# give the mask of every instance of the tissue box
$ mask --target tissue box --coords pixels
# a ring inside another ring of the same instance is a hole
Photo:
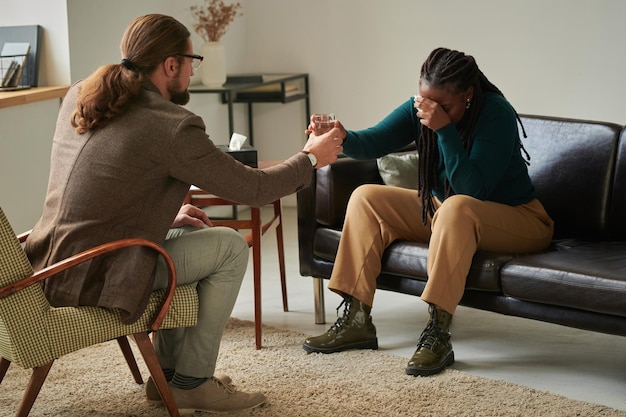
[[[249,145],[245,145],[239,150],[234,150],[230,149],[228,145],[217,145],[218,148],[244,164],[254,168],[258,168],[257,150]]]

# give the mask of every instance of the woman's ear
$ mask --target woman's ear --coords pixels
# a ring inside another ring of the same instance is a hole
[[[473,98],[474,91],[473,86],[470,86],[466,91],[464,95],[465,95],[465,99],[471,101]]]

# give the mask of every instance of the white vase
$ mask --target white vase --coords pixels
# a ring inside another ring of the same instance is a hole
[[[225,49],[223,43],[219,42],[205,42],[202,46],[202,54],[204,58],[201,68],[200,67],[202,83],[208,86],[222,86],[226,81],[226,68]]]

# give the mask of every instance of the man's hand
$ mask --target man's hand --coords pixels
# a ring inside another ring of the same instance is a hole
[[[198,228],[202,228],[206,225],[209,226],[213,226],[205,212],[199,208],[193,205],[189,204],[184,204],[180,209],[172,224],[172,228],[176,228],[188,225]]]
[[[311,153],[316,157],[317,161],[316,168],[321,168],[337,160],[337,155],[342,152],[343,148],[342,144],[343,140],[340,135],[341,135],[343,129],[343,137],[344,139],[346,134],[342,127],[337,120],[335,123],[335,127],[329,131],[319,136],[312,133],[304,146],[303,150]]]

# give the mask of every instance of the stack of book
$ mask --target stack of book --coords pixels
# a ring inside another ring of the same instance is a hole
[[[238,92],[236,96],[237,100],[270,100],[275,99],[279,100],[302,93],[297,82],[278,82],[272,83],[272,81],[283,78],[287,75],[283,74],[232,74],[227,76],[226,84],[251,84],[264,83],[264,85],[249,88]]]

